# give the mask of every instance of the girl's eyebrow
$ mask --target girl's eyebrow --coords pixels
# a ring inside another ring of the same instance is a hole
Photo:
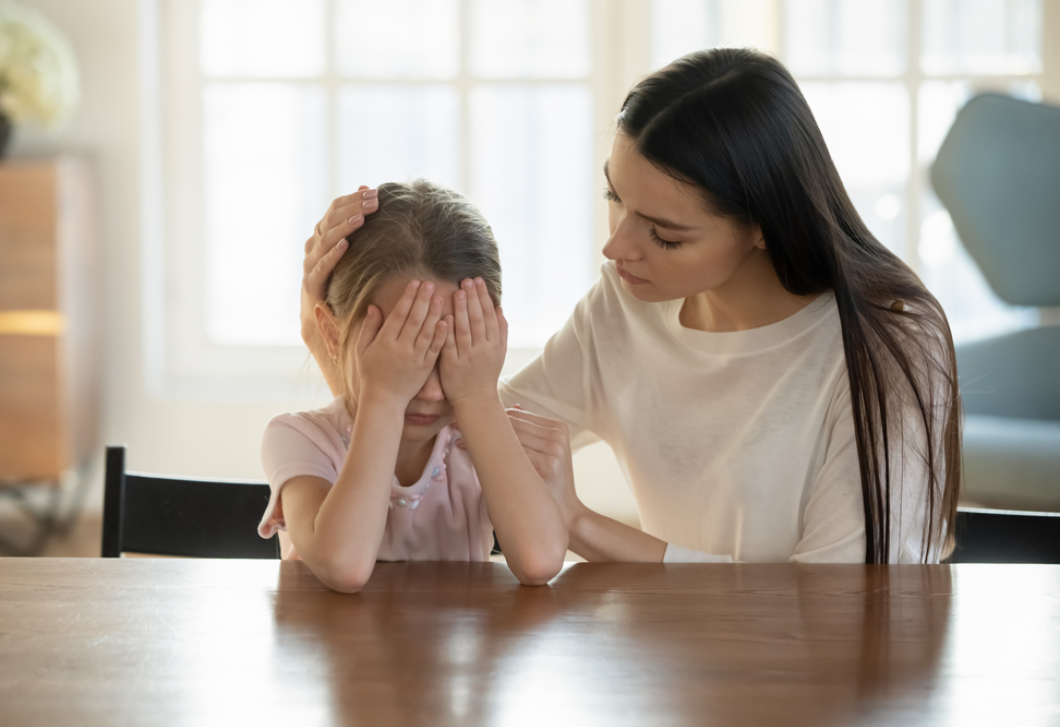
[[[647,215],[641,212],[635,213],[640,217],[651,222],[658,227],[679,232],[684,232],[693,231],[697,229],[696,227],[673,222],[664,218]],[[609,159],[604,161],[603,171],[609,187],[614,191],[614,188],[609,175]]]

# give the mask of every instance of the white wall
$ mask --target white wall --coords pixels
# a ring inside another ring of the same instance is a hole
[[[61,133],[53,134],[27,128],[16,131],[11,157],[38,157],[65,151],[84,153],[94,160],[98,180],[97,193],[104,257],[105,412],[104,436],[107,443],[127,443],[129,469],[187,475],[262,478],[258,452],[262,427],[275,412],[312,404],[292,391],[286,399],[255,403],[216,402],[150,393],[145,376],[145,339],[153,333],[144,314],[144,290],[145,234],[155,222],[144,217],[145,189],[143,143],[150,138],[142,121],[141,42],[153,43],[153,39],[141,37],[142,19],[155,0],[22,0],[22,4],[42,11],[69,36],[79,60],[82,77],[83,100],[77,112]],[[578,454],[576,465],[579,488],[589,505],[627,521],[635,520],[635,506],[610,450],[600,444]],[[323,403],[328,397],[321,391],[316,400]]]

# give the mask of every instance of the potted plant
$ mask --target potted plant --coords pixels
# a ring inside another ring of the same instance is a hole
[[[67,39],[47,18],[38,12],[13,3],[0,1],[0,158],[3,158],[14,125],[29,121],[55,127],[65,120],[73,110],[79,98],[79,77],[75,55]]]

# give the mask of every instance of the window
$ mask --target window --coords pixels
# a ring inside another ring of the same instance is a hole
[[[498,238],[505,278],[504,306],[511,324],[510,347],[536,351],[562,324],[593,279],[594,144],[593,72],[589,0],[201,0],[197,4],[170,2],[166,7],[170,43],[168,76],[172,81],[168,166],[175,181],[168,207],[167,257],[171,264],[169,320],[170,360],[175,378],[237,376],[236,388],[255,381],[264,386],[298,370],[306,356],[299,337],[298,300],[303,243],[332,198],[366,184],[427,178],[463,191],[480,206]]]
[[[310,371],[298,333],[297,306],[303,242],[332,197],[365,184],[425,177],[460,189],[479,205],[498,236],[505,276],[505,309],[512,323],[509,369],[526,360],[559,327],[594,278],[607,227],[598,169],[609,152],[611,121],[632,82],[690,50],[719,45],[752,45],[777,54],[797,77],[817,117],[849,193],[878,239],[908,261],[945,305],[958,341],[1037,322],[1037,313],[998,302],[958,242],[946,213],[932,194],[926,171],[957,110],[974,92],[988,88],[1039,99],[1043,80],[1041,0],[338,0],[156,0],[160,11],[163,80],[161,146],[165,286],[157,295],[165,312],[148,341],[165,341],[165,352],[147,357],[165,366],[164,380],[221,395],[274,393]]]

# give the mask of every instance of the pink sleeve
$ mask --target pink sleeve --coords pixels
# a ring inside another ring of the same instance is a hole
[[[277,510],[282,487],[293,478],[299,476],[315,476],[333,484],[338,476],[338,470],[344,458],[344,451],[336,446],[337,433],[324,431],[316,423],[299,414],[286,413],[274,417],[266,427],[263,436],[261,457],[264,470],[271,489],[270,500],[258,528],[259,535],[267,539],[280,530],[287,530],[282,514],[282,507]]]

